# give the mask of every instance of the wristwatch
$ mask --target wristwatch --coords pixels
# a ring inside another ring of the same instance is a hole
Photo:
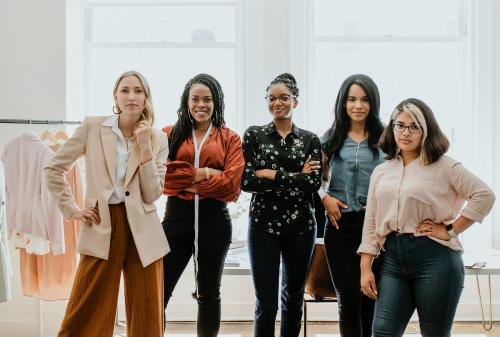
[[[453,227],[453,224],[449,223],[451,224],[446,225],[445,228],[448,234],[453,238],[457,238],[458,236],[458,235],[455,231]]]

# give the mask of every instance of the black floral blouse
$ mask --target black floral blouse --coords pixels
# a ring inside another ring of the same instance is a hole
[[[278,235],[295,234],[314,229],[316,222],[314,216],[313,193],[317,192],[321,184],[321,170],[308,173],[301,173],[305,162],[309,155],[314,160],[321,162],[321,147],[319,138],[313,133],[299,128],[294,125],[291,133],[284,140],[277,132],[272,122],[264,126],[253,126],[247,129],[243,138],[243,150],[246,163],[241,184],[242,190],[253,193],[250,206],[250,220],[252,224],[272,234]],[[260,169],[269,169],[278,170],[274,181],[256,177],[254,172]]]

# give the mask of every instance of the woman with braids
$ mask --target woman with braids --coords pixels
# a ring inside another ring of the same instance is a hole
[[[377,145],[383,129],[379,116],[379,93],[376,85],[370,77],[362,74],[355,74],[344,80],[338,93],[334,108],[334,123],[322,138],[325,156],[324,165],[324,187],[319,190],[326,212],[327,218],[324,239],[328,264],[339,302],[339,324],[341,337],[366,337],[371,336],[374,306],[374,301],[361,293],[359,285],[360,277],[360,257],[356,252],[361,242],[362,231],[370,177],[373,169],[383,161],[383,154]],[[381,259],[377,258],[374,263],[373,269],[377,277]]]
[[[247,129],[244,135],[243,148],[246,163],[242,181],[242,189],[252,193],[250,209],[248,242],[251,266],[256,298],[254,337],[267,337],[274,336],[276,312],[277,314],[280,267],[281,262],[282,289],[281,296],[281,336],[294,337],[300,334],[303,297],[306,278],[312,254],[316,235],[316,226],[313,204],[313,195],[321,186],[321,146],[318,137],[310,132],[299,128],[292,123],[293,109],[297,106],[299,91],[294,77],[290,74],[285,73],[276,77],[268,86],[266,99],[273,121],[265,126],[253,126]]]
[[[192,295],[198,303],[197,336],[202,337],[217,336],[220,324],[220,284],[225,258],[231,239],[232,223],[225,203],[236,201],[240,193],[240,183],[244,162],[240,138],[235,132],[225,127],[224,114],[224,95],[219,82],[213,77],[207,74],[199,74],[189,80],[184,89],[178,111],[178,119],[175,125],[163,128],[169,139],[169,152],[164,192],[168,198],[163,226],[172,251],[164,258],[164,302],[166,307],[178,280],[193,255],[196,287]]]

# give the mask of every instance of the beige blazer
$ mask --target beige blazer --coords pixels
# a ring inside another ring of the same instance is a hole
[[[108,260],[111,235],[111,222],[108,201],[114,190],[114,183],[117,158],[117,139],[110,126],[101,125],[110,116],[86,117],[74,134],[55,154],[53,158],[45,165],[45,172],[49,189],[66,219],[80,209],[76,204],[69,185],[64,176],[71,168],[77,159],[84,155],[86,167],[86,188],[85,207],[98,207],[102,223],[91,225],[81,224],[77,248],[80,253]],[[153,129],[153,138],[152,143],[153,159],[146,164],[140,165],[140,149],[134,144],[129,160],[124,183],[125,203],[129,225],[142,263],[144,267],[166,255],[170,249],[159,219],[154,202],[162,195],[168,152],[168,141],[166,135],[159,130]]]

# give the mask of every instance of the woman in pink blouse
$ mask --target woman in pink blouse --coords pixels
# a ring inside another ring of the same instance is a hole
[[[491,209],[495,198],[490,188],[461,164],[443,154],[448,150],[449,142],[440,129],[430,108],[421,100],[410,98],[398,104],[381,138],[381,149],[386,153],[388,161],[375,168],[371,177],[362,240],[358,252],[361,256],[361,285],[363,293],[376,300],[373,328],[373,336],[402,336],[409,320],[416,308],[418,313],[421,332],[423,336],[449,336],[464,281],[464,270],[461,254],[463,250],[457,236],[476,222],[481,222]],[[371,269],[372,261],[382,248],[386,251],[379,281],[377,285]]]

